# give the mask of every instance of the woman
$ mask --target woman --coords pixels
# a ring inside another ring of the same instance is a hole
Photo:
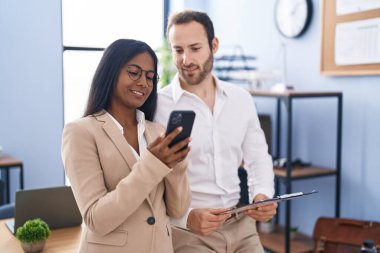
[[[66,125],[63,132],[62,153],[65,170],[70,180],[74,194],[85,224],[81,239],[80,252],[103,253],[124,252],[159,252],[166,253],[173,252],[169,217],[181,217],[190,205],[190,192],[187,179],[185,158],[190,148],[178,151],[190,142],[189,138],[170,148],[167,144],[182,130],[178,128],[166,136],[162,127],[152,121],[156,107],[158,78],[157,71],[157,58],[154,52],[148,45],[141,41],[122,39],[114,42],[105,51],[93,79],[84,117]]]

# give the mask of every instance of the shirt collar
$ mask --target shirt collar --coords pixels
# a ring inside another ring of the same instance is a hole
[[[136,119],[138,124],[138,128],[145,130],[145,115],[142,111],[138,110],[136,110]],[[124,129],[122,125],[108,112],[106,110],[106,113],[116,125],[121,132],[123,135],[124,133]]]
[[[179,77],[178,72],[174,77],[171,83],[172,87],[172,95],[174,103],[177,103],[178,101],[181,97],[186,91],[183,89],[182,88],[179,81]]]
[[[229,93],[228,88],[227,90],[226,84],[215,76],[213,74],[214,81],[215,79],[216,88],[216,92],[221,95],[224,95],[228,97]]]
[[[136,118],[138,123],[141,123],[145,125],[145,115],[142,111],[138,110],[136,110]]]
[[[172,87],[172,95],[174,103],[177,103],[182,96],[187,93],[189,93],[181,87],[178,73],[177,73],[173,79],[171,83]],[[219,95],[223,95],[221,94],[228,96],[228,90],[227,90],[224,82],[220,80],[214,75],[212,75],[216,85],[216,93]]]

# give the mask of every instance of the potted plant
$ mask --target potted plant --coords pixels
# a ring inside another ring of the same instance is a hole
[[[290,227],[290,237],[291,239],[295,239],[298,231],[298,227]]]
[[[159,59],[160,79],[161,88],[162,88],[169,84],[174,76],[176,72],[176,70],[174,64],[172,60],[171,50],[166,38],[164,38],[162,47],[158,49]]]
[[[275,227],[275,220],[274,218],[269,220],[264,222],[265,221],[260,222],[259,225],[259,231],[262,233],[269,234],[267,233],[272,233],[275,229],[276,225]]]
[[[17,229],[16,234],[17,239],[21,242],[21,246],[25,253],[29,253],[40,252],[44,248],[46,239],[50,236],[50,230],[48,225],[42,219],[36,218],[38,219],[29,220],[25,222],[25,224]]]

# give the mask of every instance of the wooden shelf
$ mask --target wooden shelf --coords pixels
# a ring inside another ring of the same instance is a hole
[[[274,232],[268,234],[259,232],[262,244],[266,250],[277,253],[281,253],[285,252],[285,236],[284,231],[279,225]],[[297,233],[294,239],[290,240],[291,246],[290,253],[310,253],[313,251],[314,243],[312,239],[306,235],[301,233]]]
[[[277,92],[266,90],[247,90],[249,91],[251,95],[255,96],[268,97],[327,97],[334,96],[334,97],[343,95],[342,94],[342,92],[322,91],[298,91],[291,90],[283,92]]]
[[[294,179],[298,179],[312,177],[335,175],[337,170],[328,168],[312,166],[308,166],[306,167],[293,167],[291,173],[291,178]],[[286,178],[286,168],[278,167],[274,167],[274,172],[276,176],[282,178]]]

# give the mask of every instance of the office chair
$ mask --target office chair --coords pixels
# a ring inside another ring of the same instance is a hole
[[[249,196],[248,189],[247,174],[246,170],[242,167],[241,166],[238,170],[238,174],[240,181],[240,197],[239,204],[245,204],[243,205],[249,204]]]
[[[1,205],[0,208],[0,219],[12,218],[14,217],[15,209],[15,205],[14,203],[10,203],[10,204]]]
[[[14,217],[15,211],[15,205],[14,203],[6,204],[3,205],[4,198],[4,183],[1,179],[0,182],[0,219],[3,219],[10,218]]]
[[[241,166],[238,170],[238,174],[240,181],[240,199],[239,203],[242,204],[249,204],[249,197],[247,179],[247,174],[246,170],[242,167]],[[268,144],[268,150],[269,154],[271,154],[272,132],[271,134],[272,128],[271,123],[271,119],[269,115],[259,115],[259,120],[265,136],[266,140]]]
[[[4,188],[4,181],[0,179],[0,205],[4,204],[4,193],[5,195]]]

